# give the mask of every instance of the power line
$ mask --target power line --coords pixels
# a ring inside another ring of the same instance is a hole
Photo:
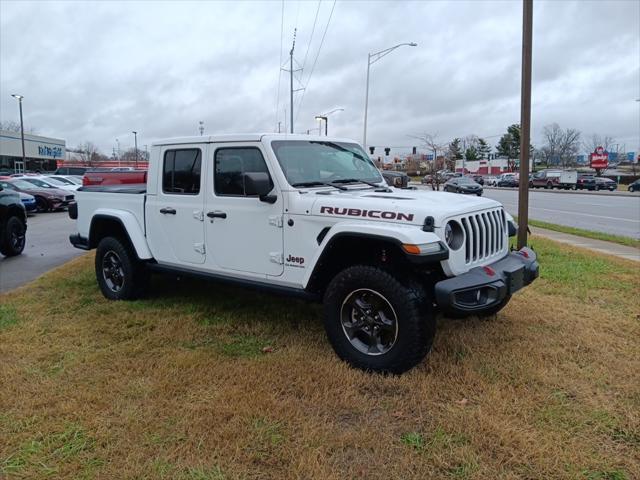
[[[309,76],[305,85],[305,89],[302,94],[300,102],[298,106],[298,116],[301,109],[302,104],[310,81],[314,71],[321,50],[330,24],[336,3],[336,0],[334,0],[329,17],[322,36],[320,44],[313,63]]]
[[[283,44],[284,22],[284,0],[282,0],[281,17],[281,26],[280,57],[279,70],[278,85],[276,103],[276,108],[275,106],[276,113],[276,117],[275,121],[278,125],[279,111],[279,102],[281,82],[282,72],[282,60]]]
[[[312,42],[317,22],[319,12],[322,0],[318,0],[318,3],[316,11],[312,29],[309,41],[306,52],[304,57],[303,64],[302,68],[304,69],[308,55]]]

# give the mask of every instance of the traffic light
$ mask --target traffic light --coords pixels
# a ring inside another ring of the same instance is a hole
[[[390,150],[390,148],[389,147],[385,147],[384,149],[385,151],[385,155],[388,156],[389,156]]]
[[[369,149],[371,155],[373,155],[375,150],[375,146],[370,146]]]

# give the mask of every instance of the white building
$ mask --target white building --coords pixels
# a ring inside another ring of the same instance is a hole
[[[24,170],[27,171],[52,171],[56,169],[58,160],[64,160],[66,156],[66,144],[65,140],[28,134],[24,134],[24,142],[26,165],[22,165],[22,145],[20,132],[16,132],[4,130],[0,130],[0,171],[17,172]]]

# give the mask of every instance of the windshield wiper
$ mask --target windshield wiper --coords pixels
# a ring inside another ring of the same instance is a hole
[[[350,178],[346,178],[348,179],[339,179],[334,181],[333,183],[362,183],[371,186],[375,188],[382,188],[386,190],[386,191],[390,191],[387,186],[382,186],[378,184],[364,180],[360,179]]]
[[[347,190],[347,188],[341,185],[337,185],[332,182],[313,181],[310,181],[306,182],[300,182],[292,184],[293,187],[303,187],[324,186],[328,186],[341,190]]]

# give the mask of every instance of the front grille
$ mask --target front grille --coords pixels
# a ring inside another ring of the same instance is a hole
[[[74,195],[66,195],[65,197],[65,201],[72,201],[74,199]]]
[[[491,257],[503,251],[506,247],[507,238],[506,217],[503,209],[497,209],[495,210],[469,215],[460,219],[465,233],[465,259],[467,264],[475,263]]]

